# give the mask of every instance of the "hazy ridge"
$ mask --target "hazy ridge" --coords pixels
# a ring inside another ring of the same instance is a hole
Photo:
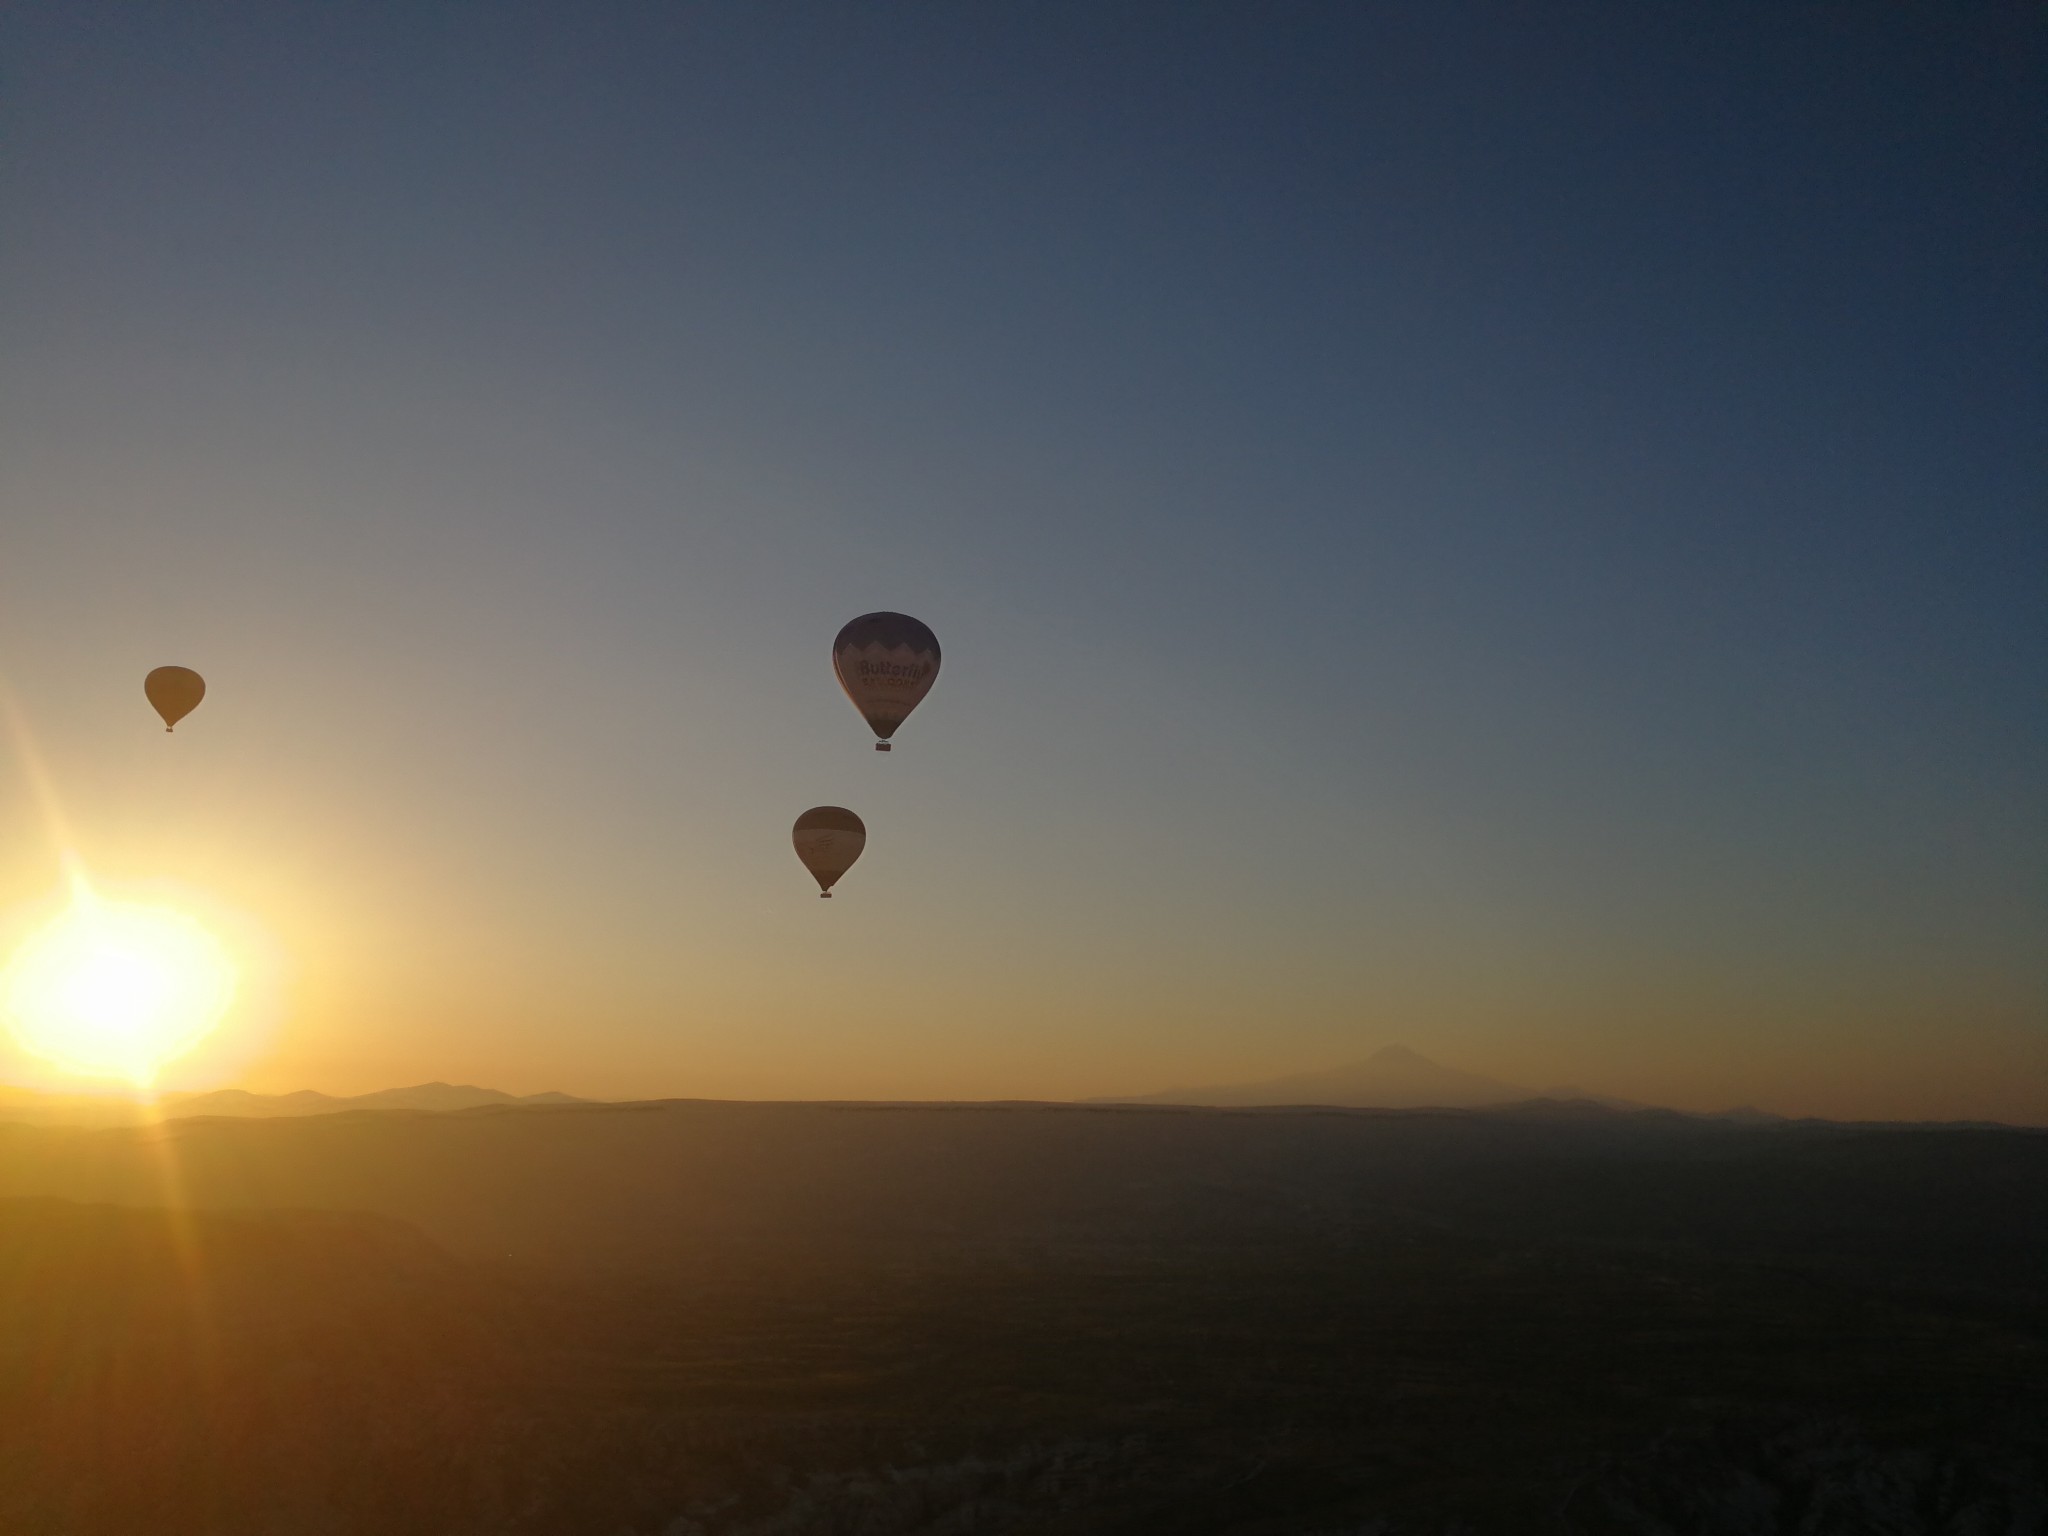
[[[1092,1102],[1162,1103],[1219,1106],[1321,1105],[1376,1108],[1479,1107],[1545,1099],[1593,1102],[1616,1108],[1642,1108],[1646,1106],[1564,1085],[1540,1090],[1512,1085],[1482,1074],[1443,1066],[1406,1046],[1395,1043],[1353,1063],[1248,1082],[1169,1090],[1124,1098],[1104,1098]]]
[[[0,1120],[29,1123],[103,1126],[202,1116],[228,1116],[258,1118],[332,1114],[364,1110],[396,1110],[448,1112],[487,1106],[569,1104],[587,1101],[563,1093],[545,1092],[522,1096],[482,1087],[434,1082],[349,1096],[338,1096],[307,1089],[283,1094],[262,1094],[240,1089],[168,1094],[148,1100],[126,1095],[70,1095],[15,1088],[0,1089]]]
[[[1387,1046],[1359,1062],[1254,1081],[1084,1100],[1092,1104],[1170,1104],[1219,1107],[1320,1106],[1359,1108],[1477,1108],[1539,1102],[1595,1104],[1610,1109],[1640,1110],[1651,1106],[1570,1086],[1531,1089],[1440,1064],[1401,1044]],[[558,1092],[515,1095],[488,1088],[435,1082],[351,1096],[335,1096],[311,1090],[262,1095],[237,1088],[166,1095],[145,1105],[125,1096],[38,1093],[22,1089],[0,1089],[0,1119],[34,1123],[111,1125],[156,1119],[207,1116],[268,1117],[313,1115],[391,1109],[446,1113],[482,1107],[552,1105],[597,1102]],[[1780,1118],[1746,1107],[1724,1113],[1761,1122]]]

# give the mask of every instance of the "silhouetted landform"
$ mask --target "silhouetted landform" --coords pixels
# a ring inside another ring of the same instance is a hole
[[[445,1112],[488,1106],[571,1104],[588,1101],[554,1091],[521,1096],[481,1087],[434,1082],[403,1088],[383,1090],[360,1095],[336,1097],[308,1090],[282,1095],[261,1095],[233,1089],[170,1097],[163,1105],[163,1113],[172,1116],[227,1115],[262,1116],[321,1114],[350,1111],[388,1109]]]
[[[1588,1102],[1616,1109],[1640,1109],[1648,1106],[1570,1086],[1558,1086],[1539,1091],[1510,1085],[1486,1076],[1440,1065],[1403,1045],[1390,1045],[1359,1062],[1246,1083],[1173,1090],[1133,1097],[1096,1099],[1100,1103],[1153,1103],[1216,1106],[1324,1106],[1378,1108],[1468,1108],[1524,1103],[1542,1099]],[[1757,1116],[1763,1112],[1745,1109],[1733,1113]]]
[[[1461,1111],[1229,1110],[1031,1105],[775,1105],[672,1102],[180,1121],[141,1129],[0,1128],[0,1529],[96,1536],[102,1532],[602,1533],[606,1536],[877,1536],[1532,1532],[2038,1532],[2048,1504],[2048,1133],[1998,1128],[1755,1124],[1572,1104]]]
[[[486,1106],[570,1104],[588,1101],[554,1091],[518,1096],[491,1089],[437,1082],[352,1096],[335,1096],[308,1090],[278,1095],[257,1094],[238,1089],[167,1095],[146,1107],[130,1097],[117,1095],[52,1095],[21,1089],[0,1090],[0,1121],[74,1125],[119,1125],[163,1118],[206,1116],[299,1116],[382,1109],[449,1112]]]
[[[1223,1106],[1320,1105],[1381,1108],[1476,1107],[1528,1101],[1543,1096],[1532,1090],[1510,1086],[1485,1076],[1442,1066],[1404,1046],[1391,1044],[1361,1062],[1247,1083],[1173,1090],[1108,1102],[1154,1103]],[[1555,1097],[1585,1097],[1573,1092]]]

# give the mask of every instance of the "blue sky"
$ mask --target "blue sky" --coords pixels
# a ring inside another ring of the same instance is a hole
[[[1324,1065],[1396,1039],[1466,1067],[1688,1102],[2048,1118],[2048,883],[2041,98],[2048,24],[2026,6],[1496,6],[26,5],[0,25],[0,655],[89,861],[110,879],[178,883],[272,928],[287,980],[252,1083],[349,1089],[433,1075],[596,1092],[1049,1094],[1111,1092]],[[946,674],[889,759],[875,760],[825,661],[843,619],[884,606],[924,617],[947,644]],[[871,851],[822,913],[787,849],[788,821],[816,802],[861,810]],[[215,688],[166,767],[135,685],[160,660],[198,666]],[[6,895],[31,904],[55,877],[24,793],[0,790]]]

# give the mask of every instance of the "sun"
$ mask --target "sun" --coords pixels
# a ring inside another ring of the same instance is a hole
[[[0,975],[0,1002],[9,1029],[23,1049],[75,1076],[120,1079],[139,1087],[147,1087],[160,1069],[199,1044],[223,1018],[236,994],[237,970],[224,946],[196,920],[171,908],[106,900],[81,890],[65,911],[25,941]]]

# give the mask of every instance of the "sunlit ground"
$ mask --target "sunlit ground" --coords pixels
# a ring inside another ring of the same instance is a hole
[[[225,946],[197,920],[173,908],[104,899],[81,885],[64,911],[21,943],[0,975],[0,1005],[8,1028],[22,1049],[61,1071],[79,1078],[113,1080],[146,1090],[164,1067],[198,1046],[220,1023],[235,998],[238,971]]]

